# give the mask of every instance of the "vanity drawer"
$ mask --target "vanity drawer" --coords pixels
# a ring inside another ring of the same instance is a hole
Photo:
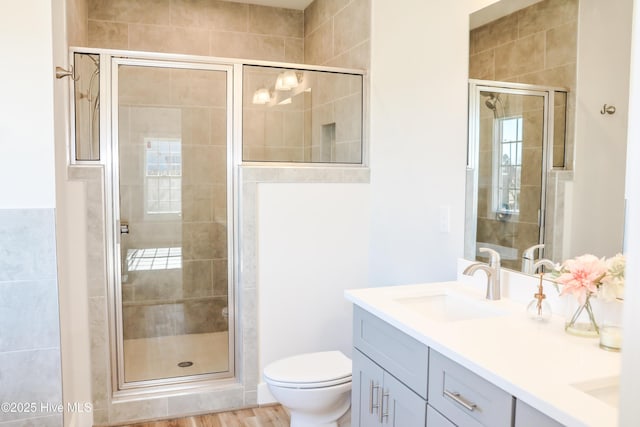
[[[377,317],[354,305],[354,331],[353,342],[354,346],[424,399],[427,399],[428,368],[429,358],[428,347]]]
[[[435,351],[430,350],[429,377],[429,404],[455,424],[459,426],[480,427],[510,427],[512,422],[513,397],[501,389]]]

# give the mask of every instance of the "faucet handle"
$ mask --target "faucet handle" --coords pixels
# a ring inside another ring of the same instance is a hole
[[[522,258],[528,260],[533,260],[535,259],[534,252],[536,249],[543,249],[545,245],[543,244],[537,244],[528,248],[523,251]]]
[[[483,247],[481,247],[477,250],[482,253],[488,253],[490,257],[489,265],[493,267],[496,267],[500,265],[500,255],[496,250],[489,248]]]

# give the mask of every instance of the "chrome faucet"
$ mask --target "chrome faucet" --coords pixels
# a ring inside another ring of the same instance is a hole
[[[552,270],[556,268],[556,265],[551,260],[544,258],[538,260],[533,263],[533,269],[532,274],[536,274],[539,268],[543,266],[550,268]]]
[[[522,272],[528,274],[535,274],[534,263],[536,259],[534,253],[536,249],[540,249],[539,254],[542,250],[544,248],[544,244],[538,244],[530,247],[524,250],[522,256]]]
[[[474,263],[465,268],[463,272],[464,275],[472,276],[476,271],[481,270],[485,272],[487,276],[487,284],[486,299],[493,300],[499,300],[501,296],[500,279],[501,272],[500,261],[500,256],[498,252],[489,248],[482,248],[482,247],[477,250],[483,253],[488,253],[490,257],[489,263],[487,264],[479,262],[478,263]]]

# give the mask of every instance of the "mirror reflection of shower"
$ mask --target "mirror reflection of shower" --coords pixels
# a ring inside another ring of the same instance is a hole
[[[99,83],[100,59],[99,54],[74,53],[74,99],[75,121],[75,160],[99,160],[100,154],[99,140],[100,124],[100,87]]]
[[[481,95],[488,97],[485,101],[485,106],[491,110],[492,110],[495,118],[505,117],[505,108],[499,93],[491,92],[481,92]]]

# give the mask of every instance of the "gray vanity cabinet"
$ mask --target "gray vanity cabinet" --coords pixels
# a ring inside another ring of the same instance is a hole
[[[435,351],[431,350],[430,354],[429,377],[429,404],[456,425],[472,427],[512,427],[513,403],[514,398],[508,393],[446,357]]]
[[[363,354],[356,349],[353,355],[352,425],[362,427],[386,426],[403,427],[426,427],[426,401],[419,396]]]
[[[401,427],[426,427],[428,359],[428,347],[385,322],[358,307],[354,307],[354,340],[352,388],[352,427],[392,426]]]
[[[388,323],[355,305],[354,316],[352,394],[352,427],[513,427],[562,427],[559,423],[522,402],[517,400],[510,394],[466,368],[425,345]]]
[[[515,419],[514,427],[563,427],[563,425],[552,419],[534,408],[519,400],[516,400]]]
[[[456,427],[455,425],[429,405],[428,405],[427,409],[427,413],[428,427]]]

